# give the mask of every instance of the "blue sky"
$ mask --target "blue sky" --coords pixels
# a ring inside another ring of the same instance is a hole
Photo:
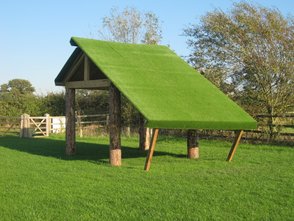
[[[108,15],[112,7],[117,7],[120,9],[127,7],[134,7],[143,12],[152,11],[159,17],[162,22],[163,38],[161,44],[168,45],[179,55],[183,56],[187,55],[189,51],[186,45],[186,38],[182,35],[182,30],[190,24],[198,23],[200,18],[208,12],[216,8],[220,8],[227,11],[235,1],[227,0],[182,0],[175,1],[161,0],[128,0],[124,1],[112,0],[58,0],[28,0],[24,1],[8,0],[0,0],[0,84],[6,83],[11,79],[17,78],[26,79],[30,81],[36,89],[38,93],[46,93],[52,91],[57,91],[62,89],[54,86],[54,80],[65,62],[73,50],[69,43],[70,36],[75,36],[95,38],[99,38],[98,29],[101,28],[102,18]],[[258,0],[252,2],[269,7],[276,7],[285,15],[293,14],[294,0]]]

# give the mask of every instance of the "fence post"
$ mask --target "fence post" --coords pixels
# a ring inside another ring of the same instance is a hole
[[[30,129],[30,115],[26,114],[22,114],[24,115],[21,115],[21,124],[20,137],[23,138],[30,138],[32,137],[32,133]]]
[[[77,119],[77,124],[79,133],[79,137],[81,137],[82,139],[83,135],[83,130],[81,122],[81,115],[76,115]]]
[[[49,113],[45,114],[46,120],[46,136],[49,136],[50,135],[51,125],[51,119],[49,114],[47,114]]]
[[[24,122],[24,115],[21,115],[20,128],[20,135],[19,135],[21,139],[23,137],[24,133],[23,134]]]

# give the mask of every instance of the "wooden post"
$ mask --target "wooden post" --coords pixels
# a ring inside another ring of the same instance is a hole
[[[187,157],[190,159],[198,159],[199,157],[199,149],[198,138],[197,131],[195,130],[188,130],[187,133]]]
[[[76,148],[76,140],[75,135],[76,137],[75,130],[75,113],[74,109],[75,107],[75,89],[72,89],[66,88],[66,92],[65,96],[66,102],[66,153],[67,155],[71,155],[75,154]]]
[[[143,115],[140,114],[139,121],[139,149],[143,151],[148,150],[150,146],[150,128],[146,128],[145,125],[144,119]]]
[[[236,131],[235,134],[235,138],[229,153],[227,159],[227,161],[231,162],[230,161],[232,160],[238,146],[240,142],[243,132],[243,130],[238,130],[240,131]]]
[[[49,136],[50,135],[51,125],[51,119],[49,114],[45,114],[46,120],[46,136]]]
[[[150,145],[150,141],[152,134],[152,129],[147,127],[146,130],[145,141],[145,145],[144,143],[145,147],[145,150],[149,150]]]
[[[150,146],[148,154],[146,160],[144,169],[147,171],[149,171],[150,170],[151,162],[153,155],[155,149],[156,143],[158,136],[159,129],[157,127],[154,131],[151,142],[151,146]]]
[[[109,150],[110,148],[110,157],[109,161],[112,166],[121,166],[121,140],[120,136],[121,130],[121,97],[120,92],[111,82],[109,89],[109,127],[110,145]]]
[[[20,137],[23,138],[30,138],[32,137],[32,133],[30,128],[30,115],[26,114],[22,114],[24,115],[21,115],[21,124]]]
[[[20,136],[19,134],[20,138],[22,138],[24,137],[24,115],[21,115],[20,130]]]
[[[77,124],[79,133],[79,137],[82,138],[83,136],[83,130],[81,122],[81,115],[80,114],[76,116],[77,120]]]

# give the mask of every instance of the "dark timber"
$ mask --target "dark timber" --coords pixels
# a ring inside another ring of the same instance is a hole
[[[66,95],[65,93],[66,99],[66,153],[67,155],[71,155],[75,154],[76,149],[75,138],[75,109],[74,111],[75,103],[75,89],[66,88]]]
[[[109,123],[110,145],[110,157],[109,161],[112,166],[120,166],[121,164],[121,140],[120,136],[121,132],[121,95],[118,89],[111,83],[109,89]]]
[[[198,138],[197,131],[195,130],[188,130],[187,133],[187,157],[190,159],[198,159],[199,157],[199,149]]]

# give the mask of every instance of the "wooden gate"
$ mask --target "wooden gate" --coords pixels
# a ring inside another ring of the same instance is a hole
[[[51,124],[50,126],[51,121],[50,117],[47,113],[44,117],[30,117],[29,115],[25,114],[21,116],[21,126],[20,137],[25,137],[42,136],[49,136],[50,132]]]
[[[50,128],[49,124],[51,119],[45,116],[46,117],[31,117],[29,118],[30,122],[30,128],[34,129],[33,130],[33,136],[49,136],[49,132]]]

